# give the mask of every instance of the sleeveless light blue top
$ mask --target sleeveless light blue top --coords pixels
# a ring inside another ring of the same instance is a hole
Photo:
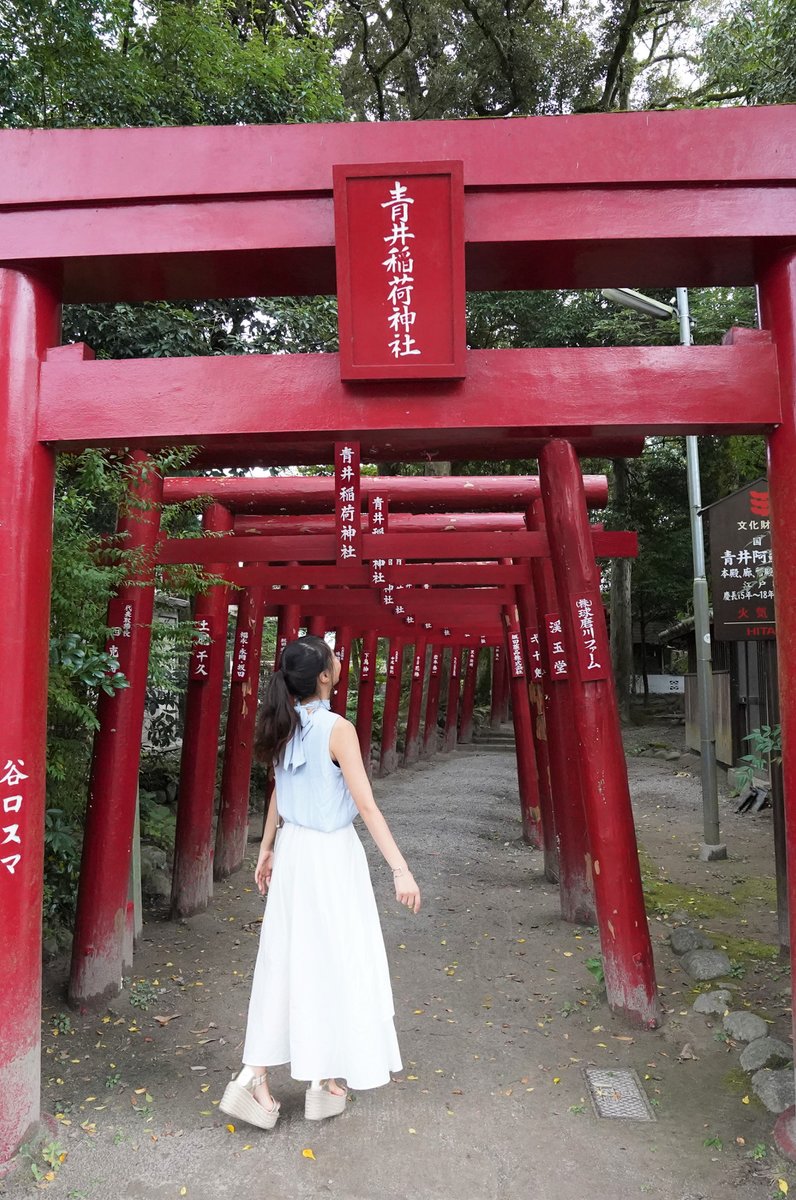
[[[315,701],[308,705],[296,705],[300,720],[292,737],[275,765],[276,798],[279,815],[286,822],[330,833],[352,823],[358,812],[341,770],[332,760],[329,748],[331,731],[339,716],[330,711],[328,701]]]

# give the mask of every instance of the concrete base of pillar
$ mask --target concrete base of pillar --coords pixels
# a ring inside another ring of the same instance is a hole
[[[709,845],[702,842],[699,852],[699,860],[705,862],[724,860],[728,857],[726,844]]]

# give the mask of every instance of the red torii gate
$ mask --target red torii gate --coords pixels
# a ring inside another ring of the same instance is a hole
[[[4,835],[0,895],[4,917],[2,1027],[17,1031],[0,1056],[0,1157],[7,1156],[38,1114],[40,926],[49,560],[54,449],[94,445],[150,447],[199,442],[206,462],[328,462],[333,440],[358,438],[368,459],[540,457],[545,514],[554,542],[569,551],[553,560],[559,591],[587,592],[594,581],[573,568],[587,568],[577,465],[570,445],[621,454],[620,441],[646,434],[768,432],[773,539],[778,582],[786,810],[796,804],[796,673],[791,657],[796,640],[796,553],[786,525],[796,497],[796,211],[794,207],[794,109],[788,107],[495,121],[247,128],[0,132],[5,173],[0,183],[0,408],[3,434],[0,479],[0,558],[5,621],[1,630]],[[333,165],[418,161],[462,161],[465,183],[463,215],[467,285],[472,289],[690,285],[759,283],[765,333],[733,337],[724,347],[470,352],[461,379],[366,384],[343,382],[335,355],[94,362],[85,347],[57,348],[59,302],[332,292],[334,288]],[[590,786],[605,787],[605,752],[615,750],[610,683],[593,682],[590,703],[574,716],[580,740],[600,729]],[[639,1002],[635,978],[614,980],[638,1012],[655,1013],[651,997]],[[611,937],[632,938],[620,910]],[[796,857],[790,854],[790,895],[796,910]],[[790,1116],[780,1126],[781,1145],[790,1137]]]

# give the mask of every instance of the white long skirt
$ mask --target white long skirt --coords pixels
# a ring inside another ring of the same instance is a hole
[[[385,947],[364,849],[352,824],[330,833],[286,823],[277,833],[273,869],[253,979],[243,1057],[246,1065],[269,1066],[289,1063],[293,1079],[341,1078],[357,1091],[380,1086],[390,1081],[390,1072],[402,1069],[394,1022],[394,1006]]]

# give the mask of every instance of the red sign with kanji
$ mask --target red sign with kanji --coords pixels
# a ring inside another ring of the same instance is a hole
[[[582,681],[607,679],[609,673],[610,661],[603,606],[599,595],[594,593],[583,593],[572,597],[570,601],[576,652],[580,677]]]
[[[334,166],[335,223],[341,379],[348,380],[407,379],[455,379],[464,377],[466,348],[465,313],[463,168],[461,161]]]
[[[562,621],[558,613],[545,614],[545,626],[547,641],[549,666],[551,679],[562,680],[568,678],[568,667],[563,637]]]
[[[335,510],[338,566],[359,566],[362,560],[361,547],[361,491],[360,468],[360,446],[357,441],[335,443]]]
[[[189,680],[199,682],[206,682],[209,677],[211,660],[214,650],[214,630],[212,621],[206,617],[196,621],[195,630],[192,642],[192,650],[189,663]]]

